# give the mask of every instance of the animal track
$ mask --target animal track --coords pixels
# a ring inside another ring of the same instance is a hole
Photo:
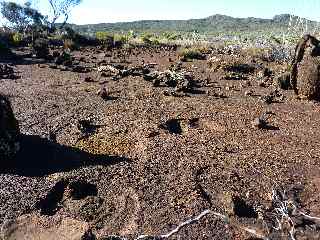
[[[96,185],[81,180],[79,181],[70,182],[66,180],[61,180],[56,183],[54,187],[50,190],[46,197],[42,199],[36,204],[36,208],[40,210],[40,214],[43,215],[52,216],[56,214],[62,206],[62,204],[60,204],[64,199],[69,198],[73,200],[80,200],[90,196],[97,196],[98,192]]]
[[[170,119],[165,122],[165,123],[160,125],[160,128],[166,130],[172,134],[182,135],[183,133],[187,132],[189,128],[195,128],[199,127],[199,118],[193,118],[191,119]]]
[[[36,205],[36,208],[41,210],[40,211],[41,215],[54,216],[59,209],[59,202],[63,199],[63,195],[66,187],[69,183],[65,180],[58,181],[55,185],[49,192],[44,199],[40,200]]]

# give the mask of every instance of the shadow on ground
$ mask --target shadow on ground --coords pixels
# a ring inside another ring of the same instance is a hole
[[[38,177],[61,172],[66,172],[83,167],[94,166],[98,165],[107,166],[123,162],[130,162],[129,158],[117,157],[119,156],[97,155],[93,155],[75,148],[61,145],[40,137],[36,136],[22,135],[21,140],[21,150],[14,159],[10,161],[10,163],[5,165],[4,168],[0,169],[0,173],[20,175],[21,176]]]

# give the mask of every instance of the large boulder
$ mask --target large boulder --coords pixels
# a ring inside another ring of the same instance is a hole
[[[296,48],[295,56],[292,65],[292,70],[291,75],[292,85],[296,93],[302,98],[313,100],[320,100],[320,48],[319,41],[314,37],[309,35],[305,35],[300,41]]]
[[[9,159],[15,156],[15,155],[19,150],[20,147],[19,142],[19,138],[20,134],[18,122],[17,121],[12,110],[11,105],[9,101],[6,97],[0,95],[0,159],[3,160]]]

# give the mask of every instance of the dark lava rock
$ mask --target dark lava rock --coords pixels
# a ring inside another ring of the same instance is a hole
[[[87,77],[83,80],[86,82],[94,82],[94,79],[91,77]]]
[[[6,97],[0,95],[0,160],[5,161],[15,156],[15,155],[19,150],[20,147],[19,142],[19,138],[20,134],[18,122],[15,117],[11,107],[11,105],[9,101]]]
[[[12,67],[7,64],[0,64],[0,78],[9,79],[13,79],[15,78],[14,71],[13,67]]]
[[[85,67],[78,65],[79,66],[74,66],[72,69],[73,72],[82,73],[88,73],[89,71],[90,70]]]

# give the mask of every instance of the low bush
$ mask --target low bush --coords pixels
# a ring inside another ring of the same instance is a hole
[[[100,44],[104,46],[109,47],[113,46],[114,42],[114,36],[109,34],[110,33],[99,31],[101,32],[96,32],[96,38],[99,42]]]
[[[193,60],[191,59],[204,60],[206,58],[203,52],[198,48],[191,47],[189,48],[184,48],[179,51],[179,55],[182,59],[183,60]]]
[[[12,36],[12,42],[14,46],[20,46],[22,42],[24,37],[23,36],[23,35],[17,32],[18,33],[14,33]]]

